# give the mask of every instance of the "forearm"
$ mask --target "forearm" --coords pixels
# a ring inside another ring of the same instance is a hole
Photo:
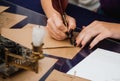
[[[41,0],[42,7],[45,13],[48,18],[55,14],[59,14],[58,11],[57,11],[53,8],[52,1],[53,0]],[[63,0],[62,2],[62,6],[63,6],[67,7],[65,5],[69,4],[68,3],[68,0]]]
[[[52,0],[41,0],[42,7],[45,13],[48,18],[50,17],[54,14],[58,14],[58,12],[53,8],[52,4]]]

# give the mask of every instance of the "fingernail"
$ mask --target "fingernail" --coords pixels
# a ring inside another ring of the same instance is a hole
[[[75,47],[77,44],[75,39],[74,44]]]
[[[82,46],[81,42],[79,45],[75,45],[81,48]]]
[[[67,32],[64,33],[68,36],[69,36],[69,33]]]
[[[94,47],[89,46],[89,49],[92,49]]]
[[[79,47],[82,47],[82,44],[80,42]]]

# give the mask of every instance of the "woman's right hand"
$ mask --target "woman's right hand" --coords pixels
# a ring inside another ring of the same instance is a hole
[[[67,32],[71,29],[75,29],[76,26],[75,19],[67,15],[66,14],[66,18],[68,23],[68,29],[63,23],[62,18],[60,14],[58,13],[59,14],[54,14],[50,17],[48,18],[47,23],[47,28],[48,32],[52,38],[56,39],[57,40],[63,40],[67,38],[66,34],[64,33]]]

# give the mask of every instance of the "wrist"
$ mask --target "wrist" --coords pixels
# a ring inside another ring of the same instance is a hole
[[[58,11],[54,11],[52,12],[51,12],[47,14],[46,13],[47,18],[50,18],[56,16],[56,17],[60,17],[61,16],[60,13],[56,12]]]

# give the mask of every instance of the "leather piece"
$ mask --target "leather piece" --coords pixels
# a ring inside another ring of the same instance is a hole
[[[32,49],[32,44],[31,46],[32,40],[32,32],[31,34],[32,30],[30,28],[26,29],[12,29],[2,28],[1,31],[1,35],[5,37],[18,43],[28,48]]]
[[[10,7],[4,6],[0,6],[0,13],[4,11]]]
[[[54,56],[59,57],[70,59],[73,59],[80,50],[80,48],[78,47],[74,47],[72,48],[64,48],[50,49],[43,49],[43,52],[46,54]]]
[[[72,75],[67,74],[56,70],[53,70],[50,75],[49,75],[45,81],[90,81],[90,80],[83,78]]]
[[[69,44],[71,43],[67,41],[69,40],[59,41],[55,40],[50,37],[49,34],[46,34],[46,36],[44,40],[44,44],[43,49],[44,54],[52,55],[55,56],[64,58],[71,59],[80,51],[80,48],[78,47],[73,47],[73,45]],[[2,36],[4,36],[22,45],[31,49],[32,49],[31,42],[32,44],[32,27],[36,25],[33,24],[29,24],[27,25],[21,29],[8,29],[2,28]],[[53,49],[44,49],[46,48],[55,48]],[[64,47],[69,46],[66,48]]]
[[[5,28],[11,28],[13,26],[26,18],[27,18],[27,16],[16,14],[10,13],[8,12],[4,12],[0,14],[0,27]]]

